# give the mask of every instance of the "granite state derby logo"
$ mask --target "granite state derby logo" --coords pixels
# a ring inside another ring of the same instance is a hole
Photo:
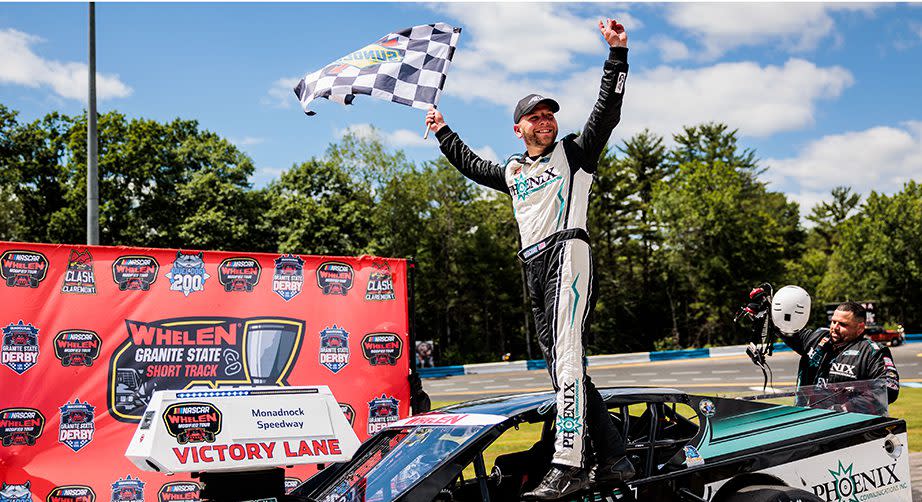
[[[273,277],[272,290],[287,302],[298,295],[303,290],[304,277],[303,273],[304,261],[302,258],[290,254],[280,256],[274,260],[275,265],[275,269]]]
[[[326,367],[335,374],[345,367],[349,362],[350,351],[348,345],[348,339],[349,333],[344,329],[335,325],[328,327],[320,332],[320,341],[319,356],[320,364]]]
[[[2,329],[2,346],[0,346],[0,362],[15,372],[20,375],[37,364],[39,353],[38,335],[40,330],[31,324],[26,324],[22,320],[15,324],[11,323]]]
[[[374,398],[368,402],[369,410],[367,429],[367,434],[372,435],[384,429],[391,423],[399,420],[399,400],[392,396],[388,397],[383,392],[380,397]]]
[[[185,254],[178,250],[176,257],[169,272],[165,274],[171,283],[170,291],[181,291],[187,298],[191,293],[204,290],[206,280],[211,276],[205,270],[205,265],[203,256],[203,252],[191,254]]]
[[[119,478],[116,482],[111,485],[112,490],[111,495],[111,502],[144,502],[144,489],[145,483],[137,478],[132,478],[130,474],[124,479]]]
[[[59,442],[64,444],[75,452],[79,451],[93,440],[95,430],[94,417],[95,407],[86,402],[81,403],[78,398],[72,403],[67,403],[60,407],[61,417],[59,428]]]

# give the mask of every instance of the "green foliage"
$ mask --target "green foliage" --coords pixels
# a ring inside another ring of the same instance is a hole
[[[534,328],[522,281],[522,268],[516,257],[518,232],[507,196],[470,183],[442,157],[416,166],[401,152],[387,149],[374,129],[369,135],[347,134],[322,154],[297,163],[266,187],[255,190],[248,181],[254,171],[253,161],[228,141],[186,119],[162,123],[112,112],[99,116],[100,232],[102,244],[224,250],[408,257],[415,260],[415,322],[418,338],[435,340],[440,364],[498,361],[507,352],[515,359],[540,357],[533,340]],[[732,325],[733,314],[751,287],[759,283],[800,284],[813,294],[816,311],[827,301],[874,298],[889,308],[884,321],[901,322],[910,330],[922,325],[922,188],[913,181],[892,197],[872,192],[864,202],[846,186],[833,189],[831,200],[811,209],[807,231],[800,227],[798,206],[760,181],[761,168],[754,151],[741,146],[736,132],[719,123],[684,127],[671,144],[647,130],[602,153],[588,213],[599,298],[594,310],[589,353],[606,353],[672,349],[743,342],[748,334]],[[53,113],[33,122],[22,122],[16,112],[0,105],[0,240],[73,243],[84,242],[86,207],[86,117]]]
[[[871,191],[859,212],[840,225],[838,233],[839,243],[833,250],[828,270],[818,288],[818,296],[822,299],[834,300],[845,299],[876,299],[888,308],[886,320],[900,322],[909,327],[922,327],[922,255],[922,185],[910,180],[896,195],[888,196]]]
[[[784,259],[794,257],[803,238],[799,227],[797,205],[788,202],[782,194],[769,192],[757,176],[759,169],[752,151],[737,149],[735,132],[718,123],[686,128],[683,133],[675,137],[677,145],[669,157],[675,168],[674,175],[655,186],[653,199],[654,209],[661,226],[663,238],[661,254],[666,270],[670,303],[680,344],[684,346],[700,346],[741,341],[735,333],[732,318],[746,291],[754,285],[781,276]]]

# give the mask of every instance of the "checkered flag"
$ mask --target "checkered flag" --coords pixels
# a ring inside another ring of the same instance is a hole
[[[315,98],[324,98],[347,105],[351,104],[357,94],[363,94],[422,109],[438,103],[447,72],[457,44],[461,29],[441,23],[416,26],[387,35],[376,42],[340,58],[321,69],[309,74],[300,80],[294,91],[307,115],[315,115],[308,107]]]

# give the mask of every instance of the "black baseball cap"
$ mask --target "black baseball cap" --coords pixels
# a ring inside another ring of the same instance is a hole
[[[519,100],[519,101],[515,108],[514,117],[514,124],[517,124],[523,116],[531,112],[534,108],[540,104],[545,104],[549,106],[554,113],[558,112],[560,108],[559,104],[553,99],[536,94],[530,94]]]

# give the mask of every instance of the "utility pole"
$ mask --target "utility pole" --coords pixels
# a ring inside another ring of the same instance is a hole
[[[87,245],[99,245],[98,171],[96,93],[96,63],[95,30],[95,2],[89,2],[89,58],[88,103],[87,114],[88,120],[87,143]]]

